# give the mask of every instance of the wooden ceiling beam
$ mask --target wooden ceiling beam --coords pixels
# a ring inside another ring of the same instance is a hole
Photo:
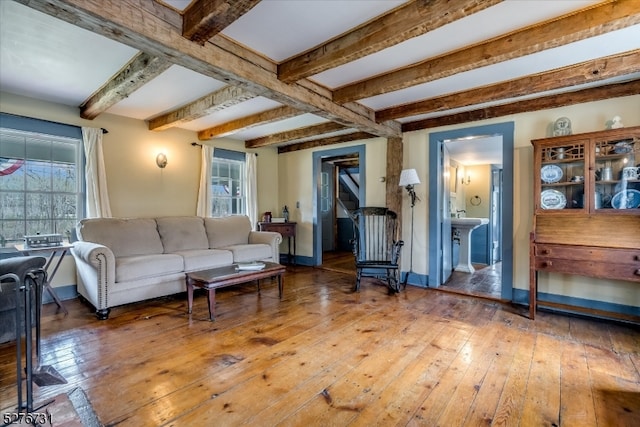
[[[182,33],[185,38],[203,45],[207,41],[254,7],[261,0],[193,0],[191,4],[183,11],[183,24]]]
[[[148,125],[149,130],[160,131],[186,123],[232,106],[256,97],[256,95],[244,89],[231,86],[227,86],[215,92],[206,95],[184,106],[149,120]]]
[[[278,66],[278,76],[280,80],[290,83],[339,66],[377,52],[400,43],[408,39],[425,34],[438,28],[501,2],[503,0],[413,0],[332,40],[322,44],[306,52],[285,61]]]
[[[291,141],[317,136],[346,129],[344,125],[332,122],[327,122],[316,125],[295,129],[245,141],[245,148],[251,149],[285,143]]]
[[[397,214],[399,218],[402,218],[402,197],[404,188],[399,186],[401,172],[403,168],[403,152],[404,146],[402,138],[390,138],[387,140],[386,161],[386,175],[385,180],[386,206]],[[401,228],[404,221],[400,221]],[[402,230],[400,230],[400,235],[403,235]]]
[[[403,132],[407,132],[477,121],[510,115],[555,108],[607,99],[640,94],[640,80],[632,80],[632,81],[591,88],[516,102],[448,115],[405,123],[402,125]]]
[[[376,114],[376,120],[387,120],[470,106],[549,91],[617,77],[628,74],[640,72],[640,49],[621,54],[592,60],[550,71],[531,75],[521,78],[497,83],[474,89],[459,92],[380,110]]]
[[[303,114],[300,111],[288,106],[277,107],[277,108],[254,114],[202,130],[198,132],[198,139],[202,141],[227,136],[256,126],[263,125],[291,118]]]
[[[297,151],[329,145],[359,140],[375,138],[375,135],[364,132],[355,132],[349,134],[341,135],[309,141],[278,147],[278,154]]]
[[[183,37],[181,28],[176,28],[170,19],[159,18],[153,9],[164,8],[162,14],[171,14],[171,9],[151,0],[138,0],[134,2],[97,2],[90,0],[16,0],[19,2],[44,13],[156,56],[169,58],[171,62],[204,75],[244,89],[258,96],[263,96],[292,107],[359,130],[386,137],[397,137],[401,135],[400,122],[377,123],[373,114],[363,114],[356,108],[349,105],[339,105],[320,93],[312,91],[299,83],[287,84],[278,80],[276,72],[270,72],[260,65],[247,60],[245,56],[236,53],[247,49],[236,45],[236,52],[232,53],[208,41],[203,47]]]
[[[173,64],[166,60],[143,52],[139,52],[107,82],[79,106],[81,118],[92,120],[112,106],[131,95],[135,91],[168,69]]]
[[[640,24],[640,3],[636,0],[612,0],[589,8],[538,24],[462,49],[420,62],[389,73],[383,74],[335,89],[333,93],[333,100],[338,103],[350,102],[403,89],[409,87],[454,75],[463,72],[531,54],[631,26]]]

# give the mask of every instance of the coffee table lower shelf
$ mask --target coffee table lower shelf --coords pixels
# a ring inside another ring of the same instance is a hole
[[[280,264],[268,262],[264,262],[265,266],[262,270],[237,270],[236,265],[191,272],[186,273],[186,284],[188,300],[188,313],[192,314],[194,288],[199,288],[207,290],[207,296],[210,320],[215,320],[215,289],[224,287],[258,280],[258,293],[260,290],[260,279],[277,277],[278,283],[279,298],[282,298],[284,281],[283,274],[286,270],[286,267]]]

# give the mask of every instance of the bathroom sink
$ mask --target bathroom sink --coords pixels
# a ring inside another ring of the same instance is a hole
[[[464,217],[462,218],[451,218],[451,222],[452,226],[456,228],[471,227],[476,228],[476,227],[484,224],[488,224],[489,220],[488,218],[480,218]]]
[[[489,223],[489,218],[480,218],[465,217],[461,218],[451,218],[451,227],[460,231],[460,253],[458,265],[453,270],[469,273],[473,273],[475,270],[471,262],[471,232],[480,226]]]

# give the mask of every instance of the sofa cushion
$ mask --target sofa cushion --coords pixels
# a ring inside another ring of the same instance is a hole
[[[232,252],[226,250],[212,249],[207,249],[205,250],[193,250],[176,252],[177,255],[181,255],[184,260],[185,272],[189,272],[226,266],[233,264],[233,256]]]
[[[184,264],[183,259],[180,255],[174,254],[158,254],[154,255],[133,256],[116,258],[116,282],[122,282],[174,273],[178,273],[184,270]]]
[[[92,242],[101,244],[110,248],[116,258],[121,257],[140,255],[162,254],[164,249],[157,230],[156,220],[145,218],[117,219],[119,218],[92,218],[81,220],[77,226],[77,233],[80,240]]]
[[[241,244],[247,244],[248,242],[251,225],[248,217],[243,215],[233,215],[231,216],[216,218],[204,218],[205,226],[209,244],[209,248],[221,248]]]
[[[222,248],[233,253],[233,262],[247,262],[268,259],[272,259],[272,251],[270,245],[264,244],[244,244],[242,245],[233,245]]]
[[[199,249],[208,249],[209,247],[206,233],[203,218],[194,216],[188,217],[166,217],[156,218],[158,231],[163,245],[165,253],[175,253],[181,251]]]

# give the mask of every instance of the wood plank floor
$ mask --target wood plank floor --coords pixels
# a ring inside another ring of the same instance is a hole
[[[363,280],[361,292],[352,294],[353,274],[300,266],[287,268],[283,300],[279,300],[276,282],[263,281],[259,295],[253,283],[217,291],[217,321],[209,322],[205,294],[196,293],[193,315],[186,315],[186,294],[114,308],[109,321],[97,321],[89,308],[78,300],[65,301],[70,315],[63,316],[52,303],[44,307],[43,363],[54,367],[69,381],[66,385],[35,388],[35,404],[81,386],[102,423],[111,426],[348,426],[640,426],[640,327],[541,312],[534,323],[525,317],[526,309],[487,300],[409,286],[398,295],[388,296],[385,287],[371,279]],[[0,408],[12,412],[16,406],[14,345],[0,345]]]

